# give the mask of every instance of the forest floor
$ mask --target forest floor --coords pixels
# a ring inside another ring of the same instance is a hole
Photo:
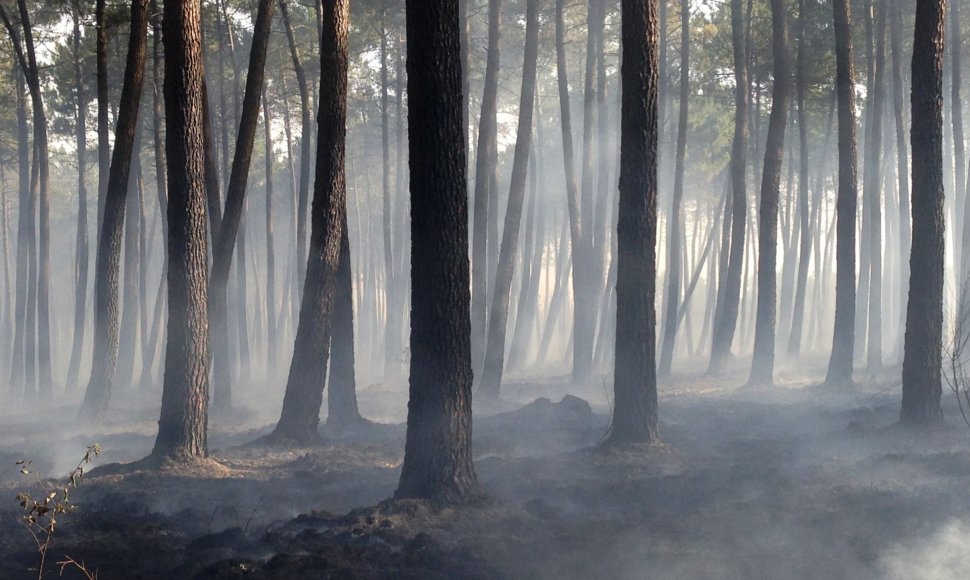
[[[323,430],[328,442],[318,448],[270,451],[245,445],[270,429],[258,416],[211,421],[211,462],[161,471],[102,469],[84,477],[73,496],[78,511],[63,516],[47,561],[52,578],[65,554],[98,571],[100,580],[207,578],[297,579],[336,578],[763,579],[970,579],[970,429],[963,424],[953,393],[944,391],[947,427],[919,435],[897,427],[899,386],[890,376],[869,378],[849,392],[823,388],[803,377],[781,373],[774,389],[742,388],[743,378],[680,377],[660,389],[662,446],[609,452],[595,449],[608,425],[609,408],[605,378],[583,389],[557,379],[506,385],[507,410],[474,418],[476,470],[485,496],[465,507],[441,509],[423,502],[391,502],[403,454],[405,388],[369,387],[359,393],[364,414],[386,420],[344,437]],[[37,551],[18,519],[17,491],[38,492],[39,481],[21,474],[15,462],[28,456],[38,474],[66,474],[93,441],[105,450],[95,465],[134,461],[150,452],[155,428],[154,409],[121,403],[99,434],[70,432],[71,408],[22,410],[0,417],[0,579],[36,578]],[[69,567],[64,578],[82,577]]]

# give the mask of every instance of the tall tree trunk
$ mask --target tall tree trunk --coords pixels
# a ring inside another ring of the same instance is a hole
[[[526,34],[517,132],[508,202],[505,215],[505,220],[489,318],[484,367],[479,392],[484,399],[498,400],[505,363],[506,339],[511,288],[520,230],[532,138],[538,56],[538,0],[528,0],[526,7]]]
[[[281,17],[286,33],[300,96],[301,112],[300,161],[300,170],[299,187],[297,199],[297,255],[298,277],[297,285],[302,297],[302,287],[305,277],[307,252],[306,247],[306,219],[309,195],[309,190],[312,132],[312,121],[310,108],[309,89],[299,50],[289,16],[286,0],[279,0]]]
[[[472,427],[472,377],[470,336],[467,196],[465,142],[462,126],[461,67],[457,0],[407,0],[409,127],[435,128],[408,133],[411,174],[412,250],[423,259],[411,261],[412,297],[410,389],[405,456],[396,496],[456,500],[467,497],[477,486],[471,451]]]
[[[168,333],[165,356],[163,391],[158,433],[152,453],[153,458],[183,461],[204,457],[207,453],[209,337],[207,307],[208,287],[205,147],[203,106],[204,92],[204,65],[201,41],[201,5],[193,0],[165,0],[163,13],[165,80],[166,156],[168,183]]]
[[[128,179],[125,210],[123,247],[124,261],[121,285],[122,306],[119,333],[118,362],[113,382],[125,388],[130,388],[137,354],[137,339],[139,332],[139,273],[141,268],[139,250],[141,202],[139,189],[141,174],[141,145],[143,130],[140,122],[135,128],[135,136],[132,148],[130,174]]]
[[[791,75],[789,70],[787,10],[783,0],[771,0],[773,72],[772,102],[764,160],[759,211],[759,249],[757,279],[758,286],[754,354],[749,384],[771,384],[773,380],[776,330],[776,302],[778,203],[785,135],[790,96]]]
[[[870,276],[868,306],[868,317],[867,364],[870,371],[879,370],[882,365],[882,213],[881,203],[882,193],[881,156],[883,147],[882,138],[882,131],[885,94],[885,61],[886,15],[885,4],[880,4],[875,22],[875,49],[873,93],[870,140],[867,144],[869,155],[865,165],[864,194],[867,198],[867,207],[870,217]]]
[[[22,42],[17,28],[12,24],[4,10],[0,6],[0,16],[12,40],[16,59],[25,77],[31,101],[33,121],[33,135],[34,161],[31,171],[31,189],[39,207],[38,224],[39,242],[37,246],[37,284],[35,297],[37,310],[36,331],[36,343],[30,341],[26,342],[28,358],[36,355],[40,393],[49,394],[53,391],[51,355],[50,288],[50,232],[49,165],[47,120],[41,88],[29,11],[25,0],[18,0],[17,4],[23,36]],[[28,319],[32,309],[28,304]],[[33,369],[28,368],[28,379]]]
[[[346,206],[344,206],[340,244],[340,261],[336,274],[332,331],[330,339],[330,348],[332,363],[329,375],[328,412],[327,426],[339,430],[351,428],[364,422],[359,411],[356,393],[355,366],[355,340],[354,326],[352,264],[347,223]]]
[[[680,307],[682,267],[681,242],[683,235],[682,210],[687,132],[689,85],[690,9],[689,0],[681,0],[681,49],[680,96],[675,164],[674,185],[669,222],[668,241],[667,285],[666,306],[663,322],[663,338],[659,369],[660,378],[664,379],[670,375],[679,318],[677,314]]]
[[[657,173],[657,108],[658,92],[657,1],[622,0],[621,120],[619,202],[617,233],[617,316],[615,350],[613,416],[607,443],[637,443],[658,441],[655,339],[656,314],[654,306],[656,281]]]
[[[16,79],[18,174],[18,202],[19,210],[17,244],[15,325],[10,380],[14,388],[22,386],[26,378],[25,359],[28,350],[32,350],[32,345],[28,346],[27,339],[28,329],[31,319],[28,306],[28,279],[31,268],[29,247],[34,230],[33,205],[29,181],[30,164],[25,82],[23,72],[17,63],[13,65],[13,75]]]
[[[589,281],[587,264],[590,253],[585,248],[586,241],[585,230],[587,224],[584,220],[580,205],[580,196],[575,163],[568,80],[568,71],[565,52],[565,39],[564,0],[556,0],[556,36],[557,70],[562,135],[570,243],[573,266],[571,278],[574,298],[573,302],[574,326],[578,328],[593,328],[594,309],[589,306],[593,298]],[[585,347],[590,346],[590,358],[592,345],[576,344],[577,340],[582,341],[585,336],[581,332],[578,336],[574,334],[573,362],[573,373],[576,377],[577,370],[582,371]],[[544,348],[540,348],[540,361],[543,357]]]
[[[943,319],[944,245],[944,203],[942,137],[942,70],[945,0],[917,0],[912,67],[912,123],[911,138],[912,154],[913,234],[903,364],[901,422],[915,425],[929,425],[942,422],[941,397],[941,362]]]
[[[108,62],[107,58],[108,42],[108,34],[106,18],[106,0],[97,0],[95,9],[96,23],[96,67],[98,158],[98,211],[97,232],[102,230],[110,167],[109,121],[108,116],[109,105],[108,98]]]
[[[385,288],[384,293],[386,304],[384,343],[384,377],[396,376],[399,365],[397,361],[399,349],[400,323],[400,309],[396,306],[397,294],[397,270],[394,257],[393,212],[391,197],[391,167],[390,163],[389,120],[388,69],[388,32],[386,26],[386,1],[381,9],[380,56],[381,66],[380,73],[381,93],[380,97],[381,115],[382,187],[382,214]],[[467,116],[467,100],[463,110]]]
[[[311,220],[310,254],[300,316],[280,420],[271,436],[271,440],[288,440],[300,443],[308,443],[318,440],[318,425],[329,355],[329,342],[335,298],[335,281],[339,267],[343,216],[346,212],[345,151],[349,13],[347,0],[337,0],[324,6],[324,23],[321,50],[321,71],[315,189]]]
[[[144,80],[145,55],[147,42],[148,0],[133,0],[129,44],[113,151],[105,199],[104,214],[100,231],[95,276],[95,328],[92,370],[78,418],[87,421],[98,421],[103,417],[109,402],[119,352],[119,283],[120,259],[130,170],[138,121],[139,104]]]
[[[711,356],[708,373],[720,373],[726,368],[736,328],[740,299],[744,256],[745,224],[747,213],[746,182],[746,157],[748,128],[749,91],[747,47],[746,43],[742,0],[731,0],[732,38],[735,81],[735,124],[730,165],[732,193],[730,249],[720,315],[715,317],[715,328],[713,334]]]
[[[77,148],[78,178],[78,209],[75,266],[74,276],[75,282],[75,303],[72,347],[66,382],[66,389],[74,390],[77,385],[81,357],[84,347],[86,320],[89,267],[88,228],[87,222],[88,204],[87,188],[85,179],[87,144],[86,120],[87,96],[84,90],[81,62],[81,40],[80,25],[81,17],[80,0],[74,0],[72,4],[73,33],[72,40],[76,89],[76,105],[75,132]]]
[[[225,212],[221,220],[219,234],[214,246],[208,311],[213,339],[213,411],[220,414],[232,408],[232,389],[230,372],[227,289],[231,263],[241,222],[263,87],[268,42],[275,3],[271,0],[260,0],[254,25],[254,29],[241,116],[225,203]]]
[[[833,12],[834,20],[836,60],[836,89],[838,105],[838,186],[836,208],[837,229],[836,250],[836,299],[834,330],[831,355],[827,372],[826,383],[833,385],[847,385],[852,383],[856,289],[856,239],[857,183],[855,109],[854,91],[855,83],[851,36],[851,11],[850,0],[834,0]]]
[[[264,158],[265,164],[265,236],[267,257],[266,290],[267,304],[269,313],[267,330],[269,371],[273,373],[277,368],[278,342],[278,327],[275,317],[276,302],[275,285],[275,253],[273,225],[272,221],[274,188],[273,184],[274,174],[273,166],[274,162],[271,110],[269,104],[268,91],[264,86],[262,102],[265,152]]]
[[[899,256],[900,264],[899,281],[899,295],[900,305],[906,304],[908,293],[906,282],[909,276],[908,258],[910,251],[911,235],[910,218],[910,174],[907,150],[905,110],[902,68],[903,64],[902,0],[889,0],[890,31],[892,58],[892,82],[897,160],[897,179],[900,203],[899,208],[900,231],[899,240]],[[906,309],[901,306],[900,310],[899,329],[905,329]],[[898,332],[894,352],[901,353],[902,348],[902,332]]]
[[[489,241],[493,244],[498,240],[489,240],[488,216],[497,209],[489,207],[489,200],[495,198],[494,191],[498,187],[494,181],[497,162],[497,96],[500,67],[500,56],[502,0],[488,0],[489,13],[488,44],[483,92],[476,153],[475,187],[473,199],[472,266],[472,303],[471,320],[472,360],[473,368],[480,368],[484,357],[486,334],[488,289],[489,285]]]

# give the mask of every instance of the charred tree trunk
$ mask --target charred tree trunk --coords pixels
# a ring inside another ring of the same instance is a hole
[[[340,262],[336,272],[333,319],[330,341],[330,350],[332,361],[329,377],[328,410],[327,426],[339,431],[352,428],[365,422],[359,411],[356,393],[355,368],[355,344],[353,298],[352,266],[347,223],[346,206],[344,206],[340,244]]]
[[[412,261],[412,298],[410,388],[405,456],[396,498],[416,497],[449,501],[468,497],[477,486],[472,457],[472,377],[469,308],[469,280],[465,143],[462,125],[461,67],[457,0],[407,0],[409,127],[432,129],[409,132],[411,180],[412,251],[423,259]]]
[[[526,34],[517,133],[508,201],[490,311],[484,367],[479,392],[486,400],[498,400],[504,367],[510,296],[521,223],[532,138],[538,56],[538,0],[528,0],[526,8]]]
[[[745,223],[747,214],[746,181],[746,163],[749,97],[748,61],[742,0],[731,0],[732,37],[735,81],[735,124],[730,166],[732,194],[730,250],[727,265],[727,272],[721,302],[720,315],[715,317],[711,356],[708,373],[722,373],[728,361],[736,329],[740,299],[744,257]]]
[[[919,0],[917,4],[912,65],[912,125],[911,138],[912,154],[913,234],[903,364],[901,422],[921,426],[942,422],[941,397],[941,361],[943,321],[944,245],[944,210],[942,116],[943,101],[942,86],[942,70],[945,0]]]
[[[347,0],[337,0],[324,6],[324,23],[321,50],[321,77],[318,120],[318,137],[315,186],[311,218],[310,252],[299,321],[280,420],[271,436],[271,440],[287,440],[299,443],[310,443],[319,439],[318,425],[329,355],[329,343],[343,226],[342,216],[346,214],[345,141],[346,134],[349,12]]]
[[[168,333],[165,356],[163,391],[158,433],[152,453],[152,458],[185,461],[205,457],[207,453],[209,342],[207,304],[208,286],[205,153],[203,101],[205,97],[200,4],[191,0],[165,0],[163,13],[165,80],[166,158],[168,182]]]
[[[776,329],[776,301],[778,205],[779,190],[790,96],[790,72],[789,68],[787,11],[784,0],[771,0],[773,71],[772,101],[764,159],[759,212],[759,246],[757,280],[758,287],[754,353],[749,384],[770,385],[773,381]]]
[[[657,112],[658,88],[657,1],[622,0],[621,121],[619,199],[617,234],[617,316],[615,350],[613,416],[607,443],[652,443],[659,441],[655,349],[655,313],[657,201]]]
[[[79,415],[80,420],[98,421],[103,417],[109,402],[119,352],[119,278],[121,250],[131,161],[138,121],[140,98],[143,84],[147,38],[148,0],[133,0],[128,52],[108,182],[105,196],[104,213],[100,232],[95,275],[95,324],[93,366]]]

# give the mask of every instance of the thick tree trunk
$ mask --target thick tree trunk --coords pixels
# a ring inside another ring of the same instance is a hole
[[[209,339],[207,307],[208,285],[204,117],[202,102],[204,98],[204,66],[201,42],[201,5],[193,0],[165,0],[163,14],[165,78],[166,157],[168,184],[168,333],[165,356],[163,391],[158,433],[152,453],[153,458],[183,461],[204,457],[207,453]]]
[[[330,342],[330,350],[332,361],[329,377],[328,410],[327,426],[339,430],[351,428],[364,422],[359,411],[356,393],[355,368],[355,340],[354,323],[352,265],[347,224],[346,206],[344,206],[340,244],[340,262],[336,273],[333,320]]]
[[[836,78],[835,83],[838,106],[838,186],[836,206],[837,222],[835,321],[831,355],[827,372],[826,383],[833,385],[847,385],[852,383],[856,290],[856,238],[857,182],[855,109],[854,90],[855,84],[851,36],[851,11],[850,0],[834,0],[833,12],[835,36],[836,66]]]
[[[912,156],[913,232],[903,365],[901,422],[924,426],[941,422],[941,362],[943,319],[944,245],[944,203],[942,139],[942,70],[945,0],[917,0],[912,67],[912,127],[911,136]]]
[[[773,79],[772,102],[764,160],[759,211],[759,249],[757,279],[758,286],[754,354],[749,384],[766,385],[773,383],[776,329],[776,302],[778,203],[785,135],[790,96],[790,72],[789,68],[787,10],[783,0],[771,0],[772,22]]]
[[[708,372],[717,374],[724,370],[728,362],[737,324],[743,270],[745,237],[745,223],[747,215],[746,180],[746,163],[749,98],[748,59],[741,0],[731,0],[732,37],[735,81],[735,124],[730,165],[732,193],[730,249],[727,266],[727,273],[722,294],[720,315],[715,317],[715,328],[713,333],[711,357]]]
[[[526,8],[526,34],[517,132],[508,202],[505,215],[505,220],[491,303],[484,366],[478,393],[486,400],[498,400],[504,367],[510,296],[521,223],[532,138],[538,56],[538,0],[528,0]]]
[[[681,47],[680,98],[675,163],[674,184],[669,221],[668,237],[667,292],[665,300],[666,308],[663,321],[663,337],[659,369],[659,378],[664,379],[670,376],[676,336],[679,323],[678,311],[680,307],[682,270],[681,239],[683,235],[682,212],[688,116],[688,99],[690,91],[689,81],[690,7],[688,0],[681,0]]]
[[[489,0],[489,25],[487,57],[476,153],[475,187],[473,199],[472,264],[472,303],[471,320],[472,360],[473,368],[480,368],[484,358],[486,335],[486,318],[489,282],[489,245],[498,241],[489,238],[488,217],[496,208],[490,207],[489,200],[495,198],[494,191],[497,187],[495,176],[497,161],[497,100],[502,20],[502,0]]]
[[[412,261],[412,298],[410,388],[405,456],[396,498],[417,497],[448,501],[468,497],[477,486],[471,451],[472,429],[471,391],[472,381],[469,306],[468,224],[465,142],[462,124],[461,67],[457,0],[407,0],[409,127],[432,129],[409,132],[411,179],[412,251],[423,259]]]
[[[613,416],[607,443],[651,443],[659,440],[655,350],[656,315],[654,306],[656,279],[657,179],[657,112],[658,88],[657,1],[622,0],[621,120],[619,202],[617,233],[617,316],[615,350]]]
[[[94,345],[92,370],[78,418],[87,421],[98,421],[103,417],[109,402],[119,352],[119,282],[121,247],[127,201],[128,184],[138,120],[140,98],[144,79],[145,57],[147,41],[148,0],[133,0],[128,52],[112,157],[105,199],[104,213],[99,238],[95,277]]]
[[[343,218],[346,212],[345,151],[349,13],[347,0],[338,0],[324,6],[324,23],[321,50],[321,78],[318,123],[318,142],[314,196],[311,219],[310,251],[300,316],[281,415],[271,439],[307,443],[314,442],[319,438],[318,425],[329,355],[329,341],[334,308],[336,279],[339,265]]]
[[[87,96],[84,90],[81,61],[81,23],[80,0],[74,0],[72,7],[73,30],[72,41],[76,89],[75,132],[77,148],[78,178],[78,206],[75,265],[74,277],[75,283],[75,302],[72,347],[66,382],[66,390],[73,391],[77,386],[81,357],[83,352],[86,326],[87,298],[89,273],[88,218],[88,199],[85,175],[87,164],[86,160],[87,146],[86,118]]]

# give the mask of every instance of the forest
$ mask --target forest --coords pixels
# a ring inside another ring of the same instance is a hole
[[[963,126],[962,0],[236,0],[0,0],[0,579],[738,579],[966,580],[970,572],[970,155]]]

